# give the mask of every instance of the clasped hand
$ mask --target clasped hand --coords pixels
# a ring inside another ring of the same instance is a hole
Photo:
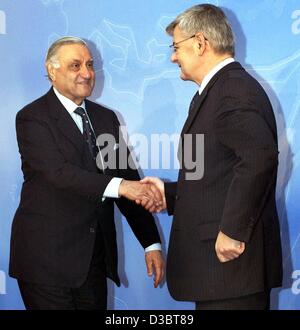
[[[164,183],[160,179],[152,177],[147,177],[140,181],[134,181],[122,180],[119,189],[119,195],[135,202],[143,207],[150,212],[160,212],[166,208],[166,203],[164,189]]]

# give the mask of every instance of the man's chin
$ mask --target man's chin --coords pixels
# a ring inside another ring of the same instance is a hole
[[[180,74],[180,76],[181,80],[185,81],[189,81],[196,82],[192,77],[188,75],[181,71]]]
[[[180,77],[182,80],[186,81],[190,80],[185,74],[181,72]]]
[[[85,98],[90,96],[92,94],[93,88],[92,88],[88,87],[90,88],[86,88],[80,89],[82,90],[78,92],[78,95],[81,95],[79,96]]]

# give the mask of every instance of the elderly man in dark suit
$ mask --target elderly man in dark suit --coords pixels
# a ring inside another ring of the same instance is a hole
[[[178,65],[181,71],[181,79],[195,82],[200,86],[191,103],[189,113],[181,134],[182,155],[178,181],[173,183],[164,183],[157,178],[146,178],[143,182],[156,184],[165,196],[168,213],[174,215],[173,225],[171,231],[167,267],[167,283],[172,296],[178,300],[196,301],[196,309],[269,309],[270,288],[281,286],[282,277],[282,264],[279,222],[276,209],[275,194],[278,160],[278,150],[276,124],[271,104],[264,90],[254,78],[250,76],[240,64],[234,60],[234,37],[227,19],[221,9],[212,5],[205,4],[192,7],[178,16],[166,29],[173,38],[173,52],[171,60]],[[202,148],[204,157],[192,171],[189,165]],[[204,135],[204,148],[202,143],[197,143],[197,135]],[[141,205],[152,207],[145,200]]]
[[[160,238],[153,217],[140,206],[136,205],[133,201],[138,198],[147,201],[153,206],[160,206],[161,193],[153,186],[144,187],[130,157],[127,148],[119,148],[119,123],[115,113],[86,99],[92,92],[95,80],[92,56],[84,40],[73,37],[64,37],[52,44],[47,54],[46,67],[52,87],[48,93],[26,106],[17,114],[16,123],[17,136],[24,177],[20,204],[16,212],[12,227],[10,265],[10,276],[17,278],[23,300],[27,309],[106,309],[107,291],[106,277],[110,277],[119,286],[120,282],[117,272],[117,257],[116,234],[114,220],[114,201],[126,217],[135,235],[144,248],[148,275],[154,274],[155,288],[162,279],[164,263],[161,255]],[[117,167],[119,162],[113,162],[114,166],[105,166],[105,157],[101,152],[101,146],[96,139],[104,135],[111,137],[115,142],[109,158],[128,160],[128,166]]]

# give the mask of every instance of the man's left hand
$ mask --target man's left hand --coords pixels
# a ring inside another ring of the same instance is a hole
[[[245,248],[245,243],[233,239],[229,237],[220,231],[217,238],[215,245],[215,249],[217,256],[221,263],[222,262],[226,262],[234,259],[237,258],[244,252]]]
[[[162,254],[160,250],[156,250],[147,252],[146,251],[145,258],[147,268],[147,272],[148,276],[152,276],[154,272],[154,286],[156,289],[158,285],[162,280],[164,276],[164,271],[165,263]]]

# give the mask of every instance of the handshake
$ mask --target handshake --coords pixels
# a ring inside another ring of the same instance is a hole
[[[142,206],[151,213],[156,212],[160,212],[166,208],[166,203],[164,187],[164,182],[158,178],[152,177],[147,177],[140,181],[121,180],[122,181],[119,187],[119,196],[124,197],[130,200],[135,202],[137,204]]]

